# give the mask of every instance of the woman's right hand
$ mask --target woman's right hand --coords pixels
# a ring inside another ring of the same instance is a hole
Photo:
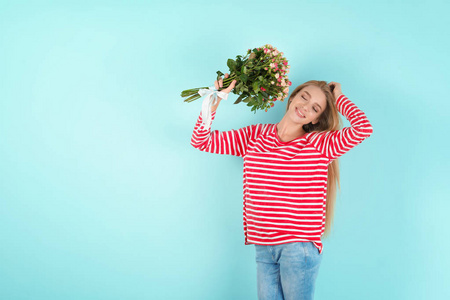
[[[219,91],[226,93],[228,93],[227,94],[231,92],[235,86],[237,80],[233,80],[228,87],[222,90]],[[218,82],[217,79],[214,83],[216,89],[218,90],[223,87],[223,79],[221,76]],[[229,74],[227,73],[225,73],[225,78],[228,78],[229,76]],[[222,101],[222,98],[218,97],[217,96],[219,103],[221,99]]]

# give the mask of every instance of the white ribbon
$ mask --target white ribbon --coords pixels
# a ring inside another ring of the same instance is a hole
[[[206,96],[202,104],[202,124],[205,129],[205,130],[209,130],[210,127],[212,122],[211,111],[211,107],[217,104],[218,100],[217,98],[218,96],[223,99],[226,100],[229,94],[224,92],[216,90],[215,86],[210,86],[209,89],[201,89],[197,92],[202,96]]]

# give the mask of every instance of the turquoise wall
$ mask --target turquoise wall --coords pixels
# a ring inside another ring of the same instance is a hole
[[[447,1],[233,1],[109,1],[0,1],[0,299],[256,299],[256,269],[254,245],[245,245],[242,221],[242,158],[201,152],[190,145],[190,138],[204,99],[185,104],[180,96],[181,90],[214,84],[217,69],[227,73],[226,60],[268,43],[283,51],[291,67],[289,77],[294,87],[311,79],[340,82],[344,94],[366,113],[375,130],[372,136],[340,158],[341,188],[337,201],[333,234],[324,241],[324,255],[316,285],[316,299],[449,299],[450,242],[447,235],[449,202],[448,163],[450,39]],[[237,96],[233,94],[220,105],[212,128],[225,131],[259,123],[275,123],[282,119],[286,103],[279,102],[270,111],[253,113],[243,104],[233,105]]]

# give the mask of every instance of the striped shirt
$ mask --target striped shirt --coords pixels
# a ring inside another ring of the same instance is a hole
[[[324,248],[321,239],[325,229],[327,180],[329,164],[371,135],[374,130],[364,113],[342,93],[335,102],[338,110],[352,125],[339,130],[316,132],[311,132],[288,142],[281,141],[278,136],[276,124],[257,124],[230,131],[205,130],[201,123],[201,113],[195,125],[190,144],[199,150],[212,153],[239,156],[244,159],[243,176],[243,220],[245,239],[245,244],[272,245],[294,242],[312,242],[321,254]],[[211,115],[213,121],[216,114],[215,110]]]

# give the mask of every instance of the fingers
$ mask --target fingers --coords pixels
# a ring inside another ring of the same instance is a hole
[[[215,81],[214,83],[216,90],[220,90],[218,89],[221,88],[223,85],[223,80],[221,77],[220,79]]]
[[[221,77],[219,81],[219,87],[222,88],[223,86],[223,78]],[[225,73],[225,78],[228,78],[229,76],[229,74],[227,73]]]
[[[214,84],[216,89],[218,90],[223,87],[223,79],[221,76],[220,79],[215,81]],[[233,80],[227,88],[222,91],[228,93],[235,87],[235,86],[237,82],[236,78],[235,80]],[[227,73],[225,73],[225,78],[228,78],[229,76],[229,74]]]
[[[340,83],[334,82],[332,81],[327,84],[329,85],[332,86],[330,85],[340,86]]]
[[[236,81],[237,80],[233,80],[227,88],[223,90],[223,92],[228,93],[230,93],[233,88],[234,88]]]
[[[341,84],[336,82],[329,82],[328,85],[332,90],[337,89],[338,91],[341,87]]]
[[[328,84],[332,92],[336,99],[341,93],[342,95],[341,85],[340,83],[334,82],[332,81]]]
[[[234,88],[237,82],[236,78],[235,80],[232,81],[228,87],[224,90],[226,93],[230,93]]]
[[[223,86],[223,79],[221,76],[220,79],[217,81],[216,79],[215,84],[216,89],[222,88]],[[227,73],[225,73],[225,78],[226,78],[230,75]]]

